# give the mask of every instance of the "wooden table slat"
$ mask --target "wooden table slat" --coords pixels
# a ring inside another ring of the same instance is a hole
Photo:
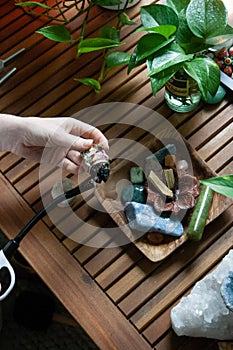
[[[141,254],[136,247],[132,246],[127,250],[127,254],[125,254],[121,256],[116,260],[103,272],[96,278],[97,282],[105,289],[109,286],[114,283],[115,285],[115,280],[119,279],[121,276],[125,274],[127,270],[128,270],[141,258]],[[118,274],[120,273],[121,275]]]
[[[207,162],[207,163],[214,171],[218,172],[226,165],[230,163],[233,159],[233,152],[232,154],[233,146],[233,141],[228,144],[220,151]]]
[[[131,320],[140,331],[158,315],[163,311],[165,305],[169,305],[178,296],[185,292],[190,286],[190,280],[188,276],[190,274],[192,274],[192,283],[203,277],[204,274],[208,272],[208,271],[211,266],[211,255],[214,254],[216,260],[220,260],[233,246],[233,227],[225,235],[221,237],[206,250],[204,255],[197,258],[194,262],[189,265],[175,278],[160,292],[153,298],[152,298],[138,311],[131,317]],[[146,313],[145,311],[149,309]]]
[[[53,291],[56,285],[57,290],[55,293],[59,299],[63,302],[74,318],[79,319],[78,323],[87,330],[88,334],[95,339],[96,343],[102,349],[123,349],[125,343],[129,342],[128,349],[150,349],[149,344],[141,337],[137,333],[134,327],[129,325],[127,321],[120,312],[116,310],[111,302],[105,298],[104,294],[92,280],[90,276],[83,271],[80,266],[55,239],[55,238],[41,221],[31,232],[22,244],[20,250],[23,254],[27,253],[29,263]],[[0,210],[1,217],[4,218],[1,222],[1,227],[11,239],[17,232],[28,220],[32,216],[32,212],[15,190],[13,190],[2,176],[0,176],[1,201]],[[112,324],[116,327],[118,336],[113,336],[108,339],[108,326]],[[73,301],[78,300],[79,306],[75,311],[73,308]],[[56,274],[56,281],[49,277]],[[101,324],[98,323],[100,318],[102,319]],[[64,288],[68,291],[64,294]],[[104,319],[105,326],[102,328]],[[15,220],[10,220],[14,216]],[[45,270],[44,266],[48,267]]]
[[[233,106],[232,104],[218,114],[213,118],[204,126],[201,127],[199,131],[192,135],[192,137],[188,138],[189,141],[195,149],[196,148],[202,146],[206,143],[206,140],[208,140],[214,136],[226,126],[230,123],[232,123],[232,118]]]
[[[184,263],[187,265],[196,257],[197,257],[202,253],[217,239],[218,239],[229,226],[229,217],[231,217],[231,208],[227,214],[221,215],[221,219],[217,223],[209,224],[210,228],[207,227],[206,232],[203,237],[201,244],[188,242],[182,247],[164,261],[153,268],[153,264],[150,270],[143,272],[141,269],[141,276],[136,271],[136,277],[132,278],[130,275],[133,271],[129,273],[128,279],[126,275],[125,280],[129,281],[133,280],[138,286],[135,290],[119,303],[119,306],[125,314],[129,315],[133,313],[135,309],[139,308],[145,301],[150,299],[150,298],[156,291],[161,289],[163,285],[165,285],[175,276],[181,271]],[[119,280],[119,291],[122,287],[122,291],[121,298],[126,288],[131,288],[130,284],[121,285]],[[216,228],[216,234],[210,234],[212,226]],[[149,275],[145,280],[145,274]],[[150,273],[154,270],[153,274]]]

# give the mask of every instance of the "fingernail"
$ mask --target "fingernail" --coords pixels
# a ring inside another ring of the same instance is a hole
[[[85,146],[89,146],[89,147],[93,144],[93,140],[91,139],[87,139],[83,141],[83,145]]]

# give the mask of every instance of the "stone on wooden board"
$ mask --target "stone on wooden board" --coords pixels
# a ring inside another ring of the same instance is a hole
[[[134,201],[132,202],[144,203],[145,205],[147,198],[147,192],[144,186],[143,185],[135,184],[130,184],[123,189],[121,195],[121,201],[124,203]]]
[[[232,269],[233,265],[233,248],[224,258],[215,270],[198,282],[195,285],[191,292],[187,297],[183,297],[179,303],[171,311],[171,316],[172,326],[177,335],[181,336],[182,335],[196,337],[203,337],[221,340],[233,340],[233,313],[226,305],[221,294],[221,287],[226,277]]]
[[[144,178],[144,173],[142,167],[132,167],[130,170],[130,179],[131,183],[136,184],[141,184],[143,183],[145,179]]]
[[[176,237],[180,237],[183,233],[183,225],[179,220],[161,217],[155,213],[153,207],[147,204],[143,204],[134,202],[126,203],[125,209],[125,213],[131,230],[139,231],[144,232],[149,232],[155,231],[171,235]]]
[[[157,151],[153,154],[147,157],[146,157],[145,161],[153,159],[159,161],[157,162],[162,163],[166,156],[169,155],[175,155],[176,153],[176,146],[173,144],[169,144]]]

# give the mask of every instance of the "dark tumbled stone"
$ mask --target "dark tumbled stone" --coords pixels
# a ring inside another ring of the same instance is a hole
[[[146,156],[146,161],[149,160],[153,159],[156,160],[160,163],[162,163],[164,159],[167,155],[176,155],[176,146],[173,144],[168,144],[168,145],[162,148],[153,154],[147,157]]]
[[[133,184],[135,185],[130,185],[125,187],[122,191],[121,196],[121,201],[124,203],[133,201],[135,202],[142,203],[146,203],[147,197],[147,192],[143,185],[137,185]]]

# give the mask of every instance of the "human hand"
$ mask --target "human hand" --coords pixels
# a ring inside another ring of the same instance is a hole
[[[108,141],[101,131],[93,126],[73,118],[63,117],[65,118],[47,118],[27,117],[27,118],[4,114],[0,114],[0,119],[1,123],[0,130],[0,150],[12,152],[26,158],[39,162],[55,164],[74,174],[78,174],[82,160],[80,152],[87,150],[95,143],[101,143],[106,151],[108,150]]]

